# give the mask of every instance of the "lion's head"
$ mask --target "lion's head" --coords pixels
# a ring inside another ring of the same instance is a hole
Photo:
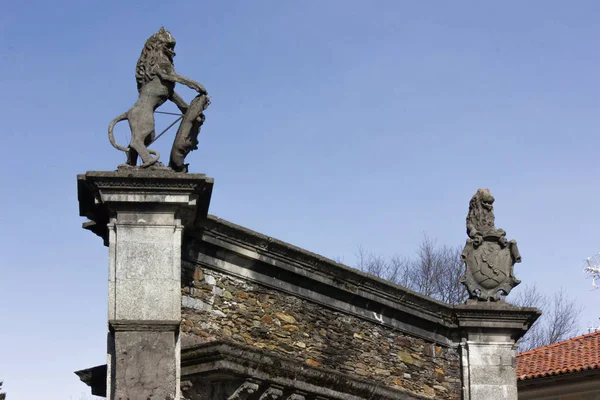
[[[469,202],[469,211],[466,219],[467,221],[467,233],[471,236],[470,232],[473,228],[480,233],[483,234],[495,229],[495,220],[493,210],[494,197],[491,195],[489,189],[479,189]]]
[[[156,67],[160,67],[167,72],[171,72],[173,68],[173,59],[175,55],[174,50],[176,43],[170,32],[161,27],[160,30],[147,39],[139,59],[136,66],[136,79],[138,90],[145,84],[152,80],[156,75]]]

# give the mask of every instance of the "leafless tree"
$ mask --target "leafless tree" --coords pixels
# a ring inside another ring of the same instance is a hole
[[[0,393],[0,400],[5,400],[6,398],[6,393]],[[2,388],[3,383],[1,380],[0,383],[0,391]]]
[[[438,299],[449,304],[457,304],[464,303],[468,296],[466,289],[459,281],[464,273],[464,266],[461,256],[462,250],[460,246],[452,247],[444,246],[438,251],[441,259],[441,265],[443,266],[444,272],[442,279],[436,280]]]
[[[438,246],[435,241],[425,235],[413,259],[396,255],[389,258],[373,254],[359,246],[356,256],[358,269],[425,295],[450,304],[463,304],[469,295],[459,280],[464,273],[464,264],[460,256],[462,251],[461,247]],[[578,334],[579,320],[583,307],[578,306],[575,300],[569,297],[563,288],[551,296],[543,295],[534,284],[525,286],[515,297],[506,299],[509,303],[524,307],[534,307],[542,310],[542,315],[521,340],[519,344],[519,352],[555,343],[569,338]]]
[[[445,269],[442,263],[442,257],[435,247],[435,241],[425,236],[419,246],[416,257],[412,262],[408,275],[409,279],[408,283],[410,288],[427,296],[433,297],[437,297],[436,289],[440,286],[438,281],[443,280]]]
[[[461,251],[460,247],[437,246],[436,241],[425,235],[413,259],[396,255],[387,259],[380,255],[375,255],[366,251],[360,246],[356,254],[357,262],[356,267],[363,271],[403,286],[430,297],[452,304],[463,303],[467,297],[466,289],[458,282],[463,272],[463,264],[460,257]]]
[[[356,254],[357,260],[357,268],[363,271],[381,278],[386,279],[387,277],[389,266],[387,260],[382,256],[377,256],[365,251],[363,247],[359,247]]]
[[[575,300],[569,297],[563,287],[551,296],[547,296],[539,292],[535,284],[526,286],[511,302],[512,304],[525,307],[535,307],[542,310],[542,315],[521,340],[519,344],[519,352],[522,352],[556,343],[579,334],[579,322],[580,316],[583,310],[583,306],[578,306]]]

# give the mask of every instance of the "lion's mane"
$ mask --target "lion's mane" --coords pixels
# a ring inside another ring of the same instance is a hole
[[[481,234],[495,230],[495,219],[492,205],[494,200],[488,189],[478,189],[477,193],[471,198],[469,205],[469,211],[466,219],[467,225],[467,232],[469,236],[472,236],[472,230],[474,229]]]
[[[159,31],[147,39],[136,66],[136,79],[138,91],[146,84],[156,77],[157,73],[157,67],[162,69],[166,72],[170,72],[174,69],[173,62],[174,52],[168,46],[174,47],[175,41],[169,32],[162,28]]]

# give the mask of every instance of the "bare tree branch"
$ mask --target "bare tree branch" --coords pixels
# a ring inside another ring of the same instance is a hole
[[[344,262],[344,257],[340,256],[335,256],[331,259],[334,261],[340,264],[343,264]]]
[[[436,282],[437,287],[438,299],[449,304],[458,304],[462,303],[467,299],[468,295],[464,286],[459,282],[464,272],[463,262],[461,258],[461,247],[449,247],[445,246],[439,250],[439,254],[443,268],[443,274]]]
[[[411,262],[410,260],[399,255],[394,255],[396,256],[391,257],[388,264],[388,272],[385,278],[386,279],[396,284],[407,287],[409,286],[410,276],[410,270]]]
[[[403,286],[420,293],[451,304],[458,304],[464,302],[468,295],[465,288],[458,282],[463,273],[463,263],[460,257],[461,251],[459,247],[436,247],[436,241],[425,235],[413,259],[396,255],[388,259],[379,255],[375,255],[366,251],[363,247],[359,247],[356,253],[356,267],[363,271]]]
[[[526,286],[525,290],[520,292],[511,303],[523,307],[535,307],[542,310],[542,315],[519,342],[519,352],[526,351],[556,343],[562,341],[579,334],[578,323],[584,307],[578,306],[575,300],[570,298],[562,287],[551,298],[540,293],[535,284]]]
[[[385,278],[388,272],[389,267],[387,262],[383,256],[377,256],[364,250],[365,249],[360,246],[356,253],[357,261],[357,268],[363,271],[373,275],[381,278]]]

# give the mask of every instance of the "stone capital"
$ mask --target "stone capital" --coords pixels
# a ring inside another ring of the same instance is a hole
[[[90,219],[82,226],[103,238],[105,246],[109,243],[107,224],[120,212],[146,212],[150,211],[159,212],[163,210],[174,214],[174,217],[180,220],[183,227],[192,226],[198,220],[207,216],[213,185],[213,179],[201,174],[193,174],[177,173],[166,170],[149,170],[134,169],[109,172],[97,171],[89,171],[85,174],[78,175],[78,188],[79,214]]]
[[[514,306],[503,301],[495,302],[484,302],[472,300],[468,300],[466,304],[454,306],[454,310],[460,335],[466,340],[472,340],[479,341],[484,339],[498,341],[500,336],[504,336],[506,342],[515,342],[522,337],[539,317],[541,315],[541,311],[535,308]]]

